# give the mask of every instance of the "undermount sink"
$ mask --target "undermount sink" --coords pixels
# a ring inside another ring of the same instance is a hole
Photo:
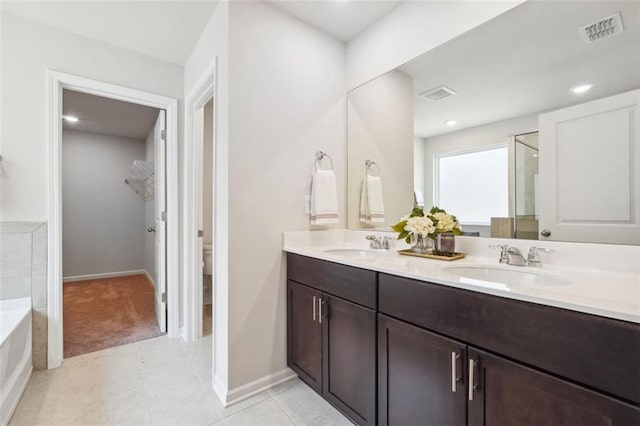
[[[366,259],[382,257],[387,254],[387,250],[377,250],[355,249],[332,249],[328,250],[325,250],[325,253],[334,254],[349,257],[361,258]]]
[[[484,285],[488,283],[497,283],[512,286],[551,287],[571,284],[571,281],[562,277],[556,276],[546,273],[529,270],[517,270],[500,267],[473,265],[458,266],[444,267],[443,271],[456,276],[460,278],[462,282]]]

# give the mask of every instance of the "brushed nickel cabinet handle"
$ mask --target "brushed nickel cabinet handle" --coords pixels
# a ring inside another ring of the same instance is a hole
[[[469,359],[469,382],[468,395],[468,399],[469,401],[473,401],[474,395],[474,378],[475,362],[473,359]]]
[[[319,314],[318,317],[318,321],[321,325],[322,321],[322,299],[320,298],[318,298],[318,310]]]
[[[316,319],[316,301],[317,297],[315,296],[313,296],[313,309],[312,320],[315,321]]]
[[[455,351],[451,351],[451,384],[452,392],[456,393],[457,387],[457,379],[458,381],[457,372],[457,360],[459,357]]]

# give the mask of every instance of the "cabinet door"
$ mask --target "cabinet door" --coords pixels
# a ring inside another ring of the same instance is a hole
[[[469,348],[469,383],[474,389],[468,389],[469,426],[547,426],[624,426],[640,424],[640,410],[633,406],[510,361]]]
[[[445,426],[462,426],[466,424],[465,365],[465,345],[461,343],[393,319],[378,314],[378,367],[379,387],[378,408],[380,425],[405,426],[422,425]]]
[[[324,331],[324,369],[323,394],[328,401],[343,411],[355,422],[362,425],[374,425],[376,414],[376,316],[375,311],[347,301],[324,294],[322,310]]]
[[[317,308],[318,304],[313,302],[320,301],[321,292],[288,280],[287,317],[287,336],[288,366],[294,370],[300,377],[304,381],[319,393],[322,391],[322,327],[318,320]]]

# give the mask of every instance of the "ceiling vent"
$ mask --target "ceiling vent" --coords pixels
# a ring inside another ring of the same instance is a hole
[[[616,34],[623,32],[624,30],[622,23],[620,13],[615,14],[607,17],[587,25],[578,29],[586,44],[590,44]]]
[[[419,95],[431,101],[438,101],[447,98],[456,94],[455,91],[445,86],[440,87],[436,88],[420,93]]]

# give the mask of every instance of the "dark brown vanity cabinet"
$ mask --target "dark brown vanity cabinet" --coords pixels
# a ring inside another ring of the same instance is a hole
[[[310,386],[357,424],[366,425],[376,425],[376,273],[360,269],[290,254],[288,258],[287,306],[288,318],[288,365]]]
[[[466,425],[465,363],[466,359],[466,345],[456,341],[394,319],[379,314],[378,318],[379,346],[379,425],[407,425],[462,426]]]
[[[640,398],[640,379],[638,363],[640,354],[640,330],[637,325],[428,283],[381,274],[379,278],[378,362],[379,368],[379,425],[493,426],[514,425],[532,426],[547,425],[551,426],[598,425],[619,426],[640,425],[640,410],[635,399]]]
[[[463,343],[379,314],[379,425],[487,426],[519,425],[528,426],[571,426],[582,425],[623,426],[640,424],[640,417],[636,407],[508,360],[468,346]]]

